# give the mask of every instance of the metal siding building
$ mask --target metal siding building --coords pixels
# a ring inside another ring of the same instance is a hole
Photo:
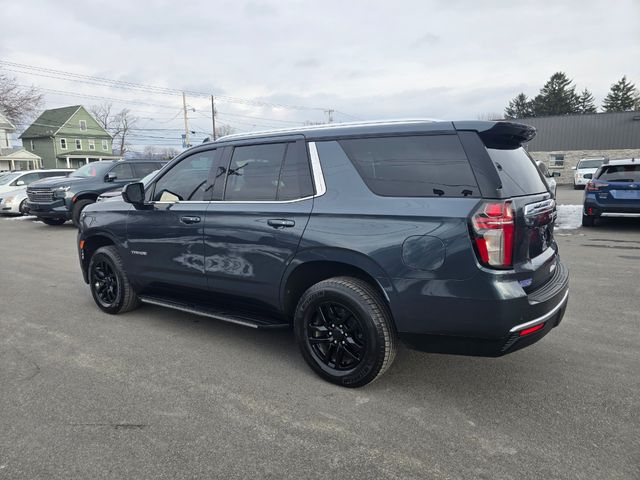
[[[527,146],[528,151],[560,151],[583,150],[605,150],[636,149],[640,148],[640,111],[627,112],[604,113],[530,118],[522,119],[517,121],[536,127],[537,135]]]

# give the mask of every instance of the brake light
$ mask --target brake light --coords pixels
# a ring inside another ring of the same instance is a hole
[[[536,332],[543,329],[545,325],[545,323],[541,323],[532,327],[522,330],[519,332],[519,336],[525,336]]]
[[[474,213],[471,220],[477,252],[481,262],[487,266],[495,268],[507,268],[512,266],[513,262],[514,236],[514,215],[511,201],[503,202],[486,202],[480,205],[479,209]]]
[[[598,191],[599,189],[608,187],[609,185],[608,183],[596,182],[591,181],[587,183],[586,187],[585,187],[587,191]]]

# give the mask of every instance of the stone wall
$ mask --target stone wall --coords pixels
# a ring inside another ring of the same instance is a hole
[[[616,159],[635,158],[640,159],[640,149],[619,149],[615,150],[587,150],[565,151],[533,152],[528,152],[534,159],[545,162],[549,167],[551,171],[560,172],[561,176],[555,179],[560,184],[569,184],[573,183],[573,172],[572,167],[576,165],[583,158],[594,158],[603,157],[612,160]],[[564,155],[564,167],[553,167],[553,155]]]

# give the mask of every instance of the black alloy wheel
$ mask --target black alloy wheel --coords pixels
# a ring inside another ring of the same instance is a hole
[[[111,308],[116,305],[120,291],[120,282],[112,263],[106,257],[92,264],[90,273],[91,287],[94,293],[96,299],[103,308]]]
[[[330,301],[318,305],[306,325],[306,338],[310,349],[320,362],[329,368],[338,371],[350,370],[358,366],[366,353],[366,339],[364,333],[364,324],[351,310],[341,303]]]

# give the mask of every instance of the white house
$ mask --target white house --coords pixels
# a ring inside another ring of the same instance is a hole
[[[0,171],[19,170],[29,170],[42,168],[42,162],[40,157],[28,151],[21,147],[12,147],[11,139],[11,135],[16,129],[14,125],[0,112]]]

